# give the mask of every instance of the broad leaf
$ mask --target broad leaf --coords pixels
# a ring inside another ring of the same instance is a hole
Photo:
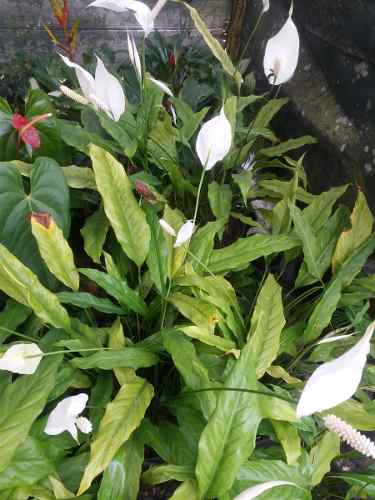
[[[340,454],[340,439],[338,435],[331,432],[326,432],[316,445],[310,450],[310,458],[313,470],[312,473],[312,485],[315,486],[321,482],[325,474],[329,472],[331,468],[331,461]]]
[[[105,212],[124,251],[128,256],[132,260],[139,266],[144,262],[148,254],[150,239],[150,229],[147,223],[145,215],[134,196],[131,183],[122,165],[112,156],[104,150],[93,145],[91,145],[90,150],[97,187],[102,197]]]
[[[111,462],[120,448],[130,437],[134,431],[140,424],[151,401],[154,393],[152,386],[145,380],[134,376],[134,379],[123,385],[113,401],[107,405],[105,413],[100,423],[100,426],[97,434],[91,445],[90,460],[85,470],[78,493],[78,496],[85,492],[90,486],[95,477],[105,470]]]
[[[210,183],[208,189],[208,196],[211,209],[216,219],[222,219],[227,220],[230,214],[232,202],[232,192],[229,185],[223,184],[222,185],[215,182]]]
[[[282,300],[282,290],[271,273],[267,278],[259,294],[251,323],[251,332],[250,345],[254,352],[256,363],[256,372],[257,378],[261,378],[277,357],[280,341],[280,335],[285,323]]]
[[[140,347],[129,346],[121,350],[104,350],[83,358],[73,358],[72,363],[80,369],[86,369],[99,368],[103,370],[111,370],[115,368],[131,368],[135,369],[148,367],[157,364],[159,358],[153,353]]]
[[[2,209],[0,215],[0,241],[16,256],[45,282],[51,283],[51,276],[40,255],[37,244],[31,232],[31,225],[29,217],[32,212],[41,212],[48,213],[67,237],[69,233],[70,223],[69,202],[69,192],[64,175],[59,165],[53,159],[40,158],[35,163],[32,169],[29,194],[25,191],[21,175],[12,165],[5,163],[0,164],[0,202]]]
[[[83,238],[85,251],[95,263],[99,264],[104,245],[109,227],[109,223],[102,206],[99,209],[86,219],[84,226],[81,230],[81,234]]]
[[[20,377],[14,382],[6,387],[2,394],[2,398],[0,418],[0,439],[1,443],[0,466],[0,471],[3,471],[10,463],[17,449],[25,440],[33,423],[42,412],[46,404],[48,396],[55,384],[57,370],[63,358],[59,355],[50,357],[42,361],[37,370],[33,375]]]
[[[303,212],[297,207],[293,205],[290,205],[290,210],[294,225],[295,232],[301,240],[306,264],[309,272],[313,276],[319,280],[321,277],[317,261],[319,254],[319,249],[317,240],[309,223],[306,217],[304,217]]]

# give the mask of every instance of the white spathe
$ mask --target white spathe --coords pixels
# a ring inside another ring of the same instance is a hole
[[[201,128],[196,141],[196,151],[203,167],[207,170],[212,169],[218,162],[223,160],[230,150],[232,143],[232,131],[230,123],[225,114],[224,107],[223,107],[219,115],[206,122]]]
[[[297,485],[291,482],[287,481],[279,481],[275,480],[259,484],[255,486],[251,487],[240,494],[240,495],[236,496],[234,500],[251,500],[257,497],[266,491],[279,486],[289,485],[297,487]]]
[[[375,321],[370,324],[362,338],[348,351],[338,358],[320,365],[313,373],[305,385],[300,398],[297,408],[297,417],[308,416],[316,412],[320,412],[334,407],[351,398],[358,388],[370,349],[370,341],[374,331],[375,325]]]
[[[136,0],[96,0],[87,6],[89,7],[98,7],[107,9],[118,13],[125,12],[129,10],[133,11],[136,19],[142,28],[146,36],[152,32],[154,28],[154,16],[151,10],[147,5],[140,1]]]
[[[177,248],[181,246],[185,243],[190,240],[194,232],[195,228],[193,221],[189,220],[180,228],[177,234],[177,236],[175,241],[174,248]]]
[[[173,93],[165,83],[161,81],[149,76],[148,79],[161,89],[162,91],[171,97],[174,97]]]
[[[268,11],[270,7],[270,1],[268,0],[263,0],[263,10],[262,12],[264,13]]]
[[[86,99],[93,104],[97,108],[101,109],[117,122],[125,110],[125,97],[123,89],[118,79],[108,72],[102,60],[98,56],[96,69],[95,78],[87,71],[79,65],[70,61],[66,56],[61,56],[66,65],[74,69],[76,73],[81,89]]]
[[[176,236],[176,233],[172,226],[169,225],[164,219],[160,219],[159,222],[160,225],[167,234],[174,237]]]
[[[275,85],[280,85],[291,79],[297,67],[299,56],[299,50],[300,44],[298,31],[290,15],[286,22],[279,32],[267,42],[264,60],[264,72],[270,84]]]
[[[141,62],[138,50],[133,37],[134,36],[127,34],[128,50],[130,59],[133,66],[136,72],[139,81],[143,80],[142,79],[142,69]]]
[[[88,399],[88,395],[84,393],[80,393],[80,394],[66,398],[59,402],[49,416],[44,432],[49,435],[57,435],[62,433],[68,431],[77,442],[78,436],[78,429],[85,434],[92,432],[92,424],[86,417],[80,417],[86,406]]]
[[[20,343],[12,346],[4,353],[0,359],[0,370],[5,370],[13,373],[31,375],[36,371],[42,358],[43,353],[36,343]]]

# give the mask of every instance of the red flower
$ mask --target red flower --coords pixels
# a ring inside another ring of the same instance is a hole
[[[17,113],[15,113],[12,118],[12,125],[18,132],[19,136],[19,140],[22,140],[25,144],[30,146],[34,149],[38,149],[41,145],[41,141],[39,133],[37,129],[32,125],[51,116],[50,114],[46,114],[34,117],[30,122],[28,118]]]
[[[176,65],[176,61],[174,53],[171,49],[168,54],[168,65],[173,69],[175,69]]]

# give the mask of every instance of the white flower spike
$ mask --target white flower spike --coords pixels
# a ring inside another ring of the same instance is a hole
[[[201,128],[196,141],[196,151],[202,165],[206,170],[210,170],[215,166],[217,162],[222,161],[231,149],[232,141],[232,131],[230,123],[225,114],[224,107],[223,107],[219,115],[205,123]]]
[[[323,418],[325,426],[332,432],[336,433],[342,440],[353,448],[361,453],[365,456],[370,457],[375,459],[375,443],[366,436],[362,434],[346,422],[332,414],[326,416]]]
[[[169,96],[172,97],[174,97],[173,93],[165,83],[152,77],[148,77],[148,79],[154,83],[157,86],[165,93]]]
[[[275,85],[280,85],[291,79],[297,67],[299,56],[299,50],[300,44],[298,31],[291,17],[292,9],[286,22],[279,32],[267,42],[264,60],[264,72],[270,84]]]
[[[171,236],[176,237],[176,233],[172,226],[169,225],[164,219],[160,219],[159,222],[160,225],[167,234]]]
[[[88,399],[88,395],[84,393],[80,393],[80,394],[66,398],[59,402],[49,416],[44,432],[49,435],[57,435],[62,433],[68,431],[77,442],[78,436],[78,429],[85,434],[92,432],[92,424],[86,417],[80,417],[86,406]]]
[[[174,246],[174,248],[178,248],[191,239],[192,236],[194,232],[195,228],[194,222],[190,220],[185,223],[179,230],[177,234],[176,240]]]
[[[74,69],[76,73],[80,86],[85,98],[97,108],[101,109],[117,122],[125,110],[125,96],[121,85],[116,77],[109,73],[101,59],[97,56],[97,64],[95,78],[87,71],[79,65],[70,61],[67,57],[60,55],[66,65]],[[69,95],[66,91],[66,87],[61,88],[64,94]]]
[[[135,70],[139,81],[143,80],[142,79],[142,69],[140,57],[133,36],[128,34],[127,33],[127,38],[129,57],[133,66]]]
[[[297,407],[297,417],[308,416],[316,412],[320,412],[336,406],[352,397],[358,388],[370,349],[370,341],[374,331],[375,325],[375,321],[370,324],[362,338],[349,350],[340,357],[329,362],[324,363],[315,370],[305,385]]]
[[[287,481],[280,481],[274,480],[276,481],[270,481],[256,485],[256,486],[251,487],[240,494],[240,495],[236,496],[234,500],[250,500],[254,499],[266,491],[279,486],[289,485],[297,487],[297,485],[291,482]]]
[[[151,10],[147,5],[140,1],[136,0],[96,0],[87,6],[89,7],[98,7],[107,9],[118,13],[125,12],[129,10],[133,11],[137,21],[141,26],[146,36],[147,36],[153,31],[154,27],[154,16]]]
[[[5,370],[13,373],[30,375],[36,372],[43,355],[43,353],[35,343],[20,343],[12,346],[4,353],[0,359],[0,370]]]

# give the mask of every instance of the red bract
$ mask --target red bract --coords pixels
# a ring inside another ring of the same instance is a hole
[[[175,56],[173,51],[169,51],[168,56],[168,63],[171,68],[174,69],[176,65],[176,61]]]
[[[18,131],[19,135],[19,139],[23,141],[26,144],[30,146],[34,149],[38,149],[41,145],[41,141],[40,136],[38,130],[31,125],[36,122],[46,118],[48,115],[42,115],[33,119],[31,124],[28,118],[17,113],[15,113],[12,118],[12,126]]]

